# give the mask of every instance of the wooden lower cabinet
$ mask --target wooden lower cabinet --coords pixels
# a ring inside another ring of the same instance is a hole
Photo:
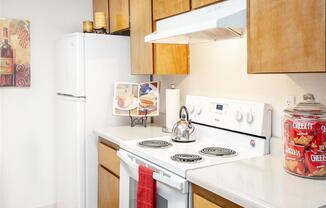
[[[193,184],[192,187],[192,198],[193,208],[241,208],[241,206],[234,203],[228,200],[209,191],[203,188]]]
[[[117,151],[120,147],[108,141],[99,137],[98,150],[98,159],[99,163],[98,168],[98,208],[119,208],[119,187],[120,167],[120,163],[119,159],[117,155]]]
[[[98,171],[99,194],[99,198],[98,205],[99,208],[119,208],[119,178],[101,166],[99,166]]]

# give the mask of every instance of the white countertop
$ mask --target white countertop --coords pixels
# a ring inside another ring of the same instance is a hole
[[[189,181],[244,207],[257,208],[287,208],[291,207],[300,208],[307,208],[320,207],[326,204],[326,180],[320,180],[306,179],[294,176],[287,173],[283,170],[283,161],[281,156],[272,156],[267,156],[243,160],[190,171],[186,174]]]
[[[162,127],[154,126],[147,126],[146,128],[141,126],[129,127],[131,126],[116,126],[118,127],[114,127],[98,128],[93,131],[96,135],[108,140],[109,141],[118,145],[120,145],[120,141],[134,140],[137,139],[145,139],[149,138],[166,136],[170,135],[162,132]]]

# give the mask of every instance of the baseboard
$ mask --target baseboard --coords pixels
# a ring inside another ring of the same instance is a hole
[[[56,204],[52,204],[48,205],[37,207],[38,208],[56,208]]]

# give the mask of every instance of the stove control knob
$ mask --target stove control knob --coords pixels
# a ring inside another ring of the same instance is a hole
[[[237,111],[236,112],[235,119],[239,122],[241,122],[243,119],[243,113],[239,110]]]
[[[256,145],[256,141],[253,139],[250,140],[250,145],[253,147],[257,146]]]
[[[246,120],[248,124],[252,124],[254,120],[254,116],[252,112],[247,112],[246,116]]]
[[[199,116],[202,112],[202,108],[198,106],[197,108],[196,106],[196,114]]]

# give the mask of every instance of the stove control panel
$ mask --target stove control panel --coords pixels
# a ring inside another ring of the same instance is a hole
[[[264,103],[247,101],[235,100],[220,98],[212,98],[196,96],[187,96],[186,101],[186,105],[189,110],[190,115],[190,119],[194,122],[211,126],[242,132],[259,136],[270,137],[271,135],[271,112],[272,110],[270,106]]]

